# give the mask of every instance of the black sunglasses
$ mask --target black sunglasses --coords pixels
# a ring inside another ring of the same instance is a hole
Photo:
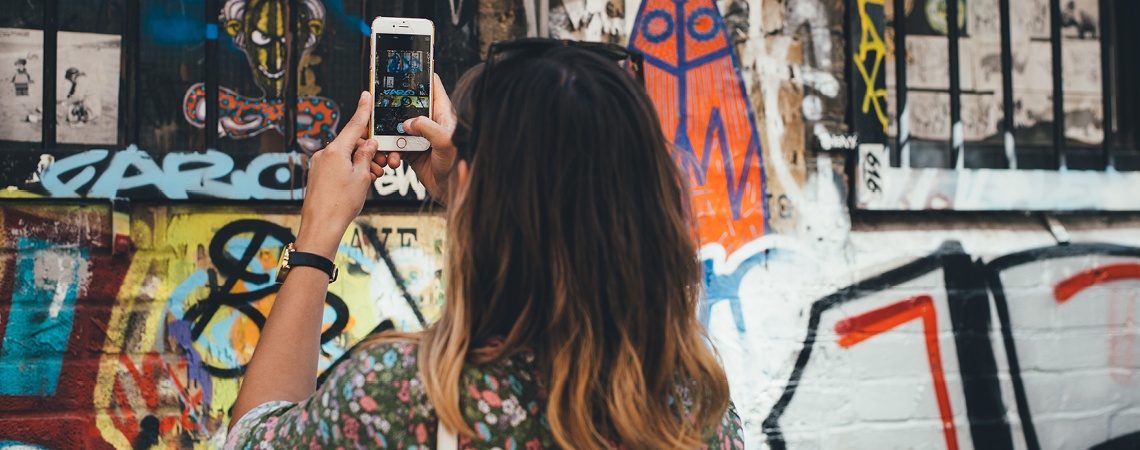
[[[613,60],[630,73],[640,84],[644,85],[643,64],[643,56],[640,52],[634,51],[618,45],[606,43],[555,39],[551,38],[523,38],[506,41],[496,41],[491,44],[488,50],[484,74],[489,73],[495,63],[500,63],[511,58],[522,55],[537,55],[556,47],[561,47],[565,46],[583,49]]]
[[[537,56],[551,49],[564,46],[583,49],[615,61],[641,85],[644,86],[643,64],[644,60],[642,53],[614,44],[545,38],[524,38],[506,41],[495,41],[489,47],[482,75],[477,90],[477,104],[481,103],[485,95],[490,74],[496,65],[513,58],[528,56]],[[479,123],[481,114],[476,114],[474,118],[466,147],[478,142]],[[470,149],[460,149],[468,158],[472,155]]]

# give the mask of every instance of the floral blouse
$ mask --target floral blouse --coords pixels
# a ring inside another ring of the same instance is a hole
[[[305,448],[314,449],[387,448],[428,450],[436,448],[437,418],[418,374],[416,356],[419,348],[414,344],[385,343],[358,346],[344,361],[330,368],[333,372],[309,399],[297,404],[283,401],[268,402],[247,412],[230,431],[225,449]],[[500,449],[504,450],[550,448],[556,446],[545,419],[545,393],[533,353],[520,353],[492,364],[464,367],[460,382],[466,389],[460,391],[461,412],[476,433],[475,439],[459,436],[459,448],[464,449]],[[735,449],[744,448],[740,420],[731,406],[720,426],[707,442],[707,448]]]

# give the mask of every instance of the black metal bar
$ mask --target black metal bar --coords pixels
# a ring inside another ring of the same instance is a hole
[[[1062,47],[1061,36],[1062,24],[1060,0],[1050,0],[1050,36],[1052,52],[1053,90],[1053,143],[1055,168],[1059,170],[1065,167],[1064,153],[1065,149],[1065,127],[1062,64]]]
[[[855,112],[857,108],[855,83],[856,72],[853,60],[856,49],[856,25],[857,15],[854,11],[857,6],[856,0],[846,0],[841,2],[844,6],[843,36],[846,43],[843,47],[843,73],[850,89],[846,89],[847,99],[847,106],[844,110],[844,122],[852,132],[858,132],[855,117]],[[856,180],[857,167],[862,164],[857,153],[852,157],[844,158],[844,173],[848,180]],[[851,188],[846,198],[846,206],[853,212],[856,208],[858,195],[857,189]],[[772,450],[777,450],[779,446],[771,445]],[[768,425],[767,419],[763,425]],[[479,19],[473,19],[474,23]]]
[[[285,76],[284,111],[284,122],[283,130],[286,144],[285,148],[291,152],[300,150],[296,137],[297,108],[298,100],[298,85],[299,81],[298,72],[300,60],[303,54],[305,41],[299,37],[305,35],[301,32],[302,20],[301,10],[303,6],[300,0],[289,0],[286,12],[286,56],[287,68]]]
[[[219,98],[219,42],[218,42],[220,11],[216,0],[205,0],[205,15],[204,19],[206,28],[205,59],[204,63],[205,73],[206,109],[204,136],[205,149],[209,150],[218,148]]]
[[[58,0],[45,0],[44,7],[43,42],[44,50],[43,54],[42,119],[42,147],[45,152],[54,150],[57,142],[56,135],[57,122],[56,115],[58,59],[57,51],[59,26],[58,15]]]
[[[1116,35],[1114,27],[1114,0],[1099,0],[1099,7],[1102,71],[1102,94],[1104,139],[1102,143],[1103,161],[1104,170],[1114,167],[1113,152],[1115,136],[1116,68],[1115,66],[1116,46]]]
[[[371,56],[371,41],[372,37],[370,34],[359,40],[361,44],[359,55],[360,53],[361,72],[362,76],[360,84],[362,90],[371,90],[369,84],[371,80],[371,64],[370,60]],[[369,2],[361,1],[359,13],[365,23],[371,26],[372,20],[376,15],[369,6]]]
[[[126,0],[126,14],[123,32],[124,36],[122,48],[124,73],[121,77],[123,81],[120,96],[125,112],[121,114],[119,140],[120,146],[139,143],[139,68],[140,48],[141,0]]]
[[[1015,123],[1014,115],[1013,73],[1010,0],[999,0],[1001,37],[1001,56],[1003,115],[1003,140],[1008,169],[1017,169],[1016,144],[1014,134]]]
[[[856,66],[850,88],[852,111],[852,130],[858,134],[860,143],[869,143],[888,144],[886,109],[887,99],[874,93],[886,91],[886,72],[874,69],[884,56],[882,47],[871,47],[860,39],[864,31],[881,36],[885,33],[885,16],[882,4],[866,3],[848,1],[851,25],[847,30],[849,37],[848,47],[852,57],[850,64]]]
[[[907,63],[905,6],[906,0],[894,0],[894,34],[896,78],[895,88],[896,96],[896,125],[897,133],[896,144],[891,160],[891,167],[901,167],[903,155],[908,155],[907,160],[909,167],[909,130],[908,88],[907,77]]]
[[[959,160],[964,158],[963,145],[963,129],[961,119],[961,100],[959,43],[960,35],[960,29],[958,25],[958,17],[960,13],[965,13],[958,10],[958,2],[954,0],[947,0],[947,19],[948,41],[950,113],[951,127],[951,168],[956,168],[963,162]]]
[[[861,28],[857,11],[858,5],[857,0],[844,0],[845,7],[844,34],[847,45],[844,46],[844,59],[845,63],[844,70],[845,79],[849,81],[850,88],[846,90],[848,107],[844,109],[845,121],[849,129],[856,133],[861,131],[858,127],[856,118],[860,103],[858,96],[858,73],[853,62],[854,57],[858,51],[859,32]],[[849,195],[849,202],[852,206],[856,195]]]

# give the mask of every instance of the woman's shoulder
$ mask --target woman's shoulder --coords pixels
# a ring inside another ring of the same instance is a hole
[[[353,348],[336,364],[329,368],[330,376],[342,376],[351,371],[384,373],[389,375],[384,378],[397,379],[408,379],[419,378],[418,356],[420,345],[413,340],[398,340],[386,339],[361,342]],[[541,377],[537,370],[534,353],[525,348],[492,362],[484,364],[465,364],[461,376],[470,379],[496,380],[501,378],[526,382],[538,382]],[[497,383],[490,383],[496,387]]]
[[[389,373],[395,378],[415,378],[418,374],[418,363],[417,359],[419,346],[416,342],[408,341],[385,340],[381,341],[368,341],[362,342],[350,350],[349,365],[354,366],[359,370],[378,373],[382,372]],[[341,370],[335,366],[329,370]]]
[[[400,384],[408,384],[413,398],[423,394],[418,359],[420,344],[411,340],[385,340],[363,341],[354,347],[337,363],[328,369],[330,378],[349,377],[373,386],[373,390],[398,389]],[[460,383],[468,385],[467,392],[474,392],[471,388],[476,387],[482,390],[503,391],[512,390],[519,394],[545,396],[541,387],[542,377],[538,370],[534,354],[525,349],[485,364],[465,364],[461,372]]]
[[[354,346],[352,350],[361,353],[386,353],[389,351],[395,351],[398,353],[406,353],[414,356],[419,348],[419,344],[416,339],[409,338],[407,339],[387,338],[377,339],[367,339]]]
[[[342,401],[347,400],[346,408],[355,414],[372,415],[386,423],[393,421],[410,420],[417,426],[432,423],[434,415],[419,373],[417,361],[418,345],[411,342],[388,341],[374,342],[364,341],[353,348],[338,363],[328,369],[327,389],[320,389],[325,396],[337,397],[317,400],[331,404],[338,398]]]
[[[480,438],[488,442],[509,438],[553,445],[544,421],[546,394],[534,355],[531,351],[522,350],[484,364],[465,364],[459,376],[459,400],[461,412]],[[411,417],[416,421],[434,416],[434,409],[428,398],[418,370],[417,357],[420,346],[410,342],[377,342],[357,346],[345,369],[347,376],[362,383],[362,394],[370,398],[368,408],[374,407],[371,400],[375,400],[375,406],[397,411],[400,417]],[[356,389],[356,383],[351,381],[349,389]],[[351,372],[363,373],[362,377]]]
[[[327,370],[322,376],[321,383],[344,385],[343,395],[350,397],[368,396],[375,398],[397,399],[403,403],[415,403],[426,402],[426,394],[422,388],[422,379],[419,375],[417,357],[419,347],[415,342],[387,341],[363,341],[352,348]]]

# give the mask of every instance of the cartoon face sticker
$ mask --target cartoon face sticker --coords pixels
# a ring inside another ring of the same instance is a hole
[[[287,14],[287,0],[229,0],[223,8],[221,18],[226,31],[231,37],[235,45],[247,55],[255,82],[265,91],[265,97],[275,99],[284,97],[287,63],[286,31],[289,25]],[[307,53],[315,46],[323,31],[325,11],[319,0],[303,0],[300,12],[302,25],[297,39],[305,44],[302,52]]]

